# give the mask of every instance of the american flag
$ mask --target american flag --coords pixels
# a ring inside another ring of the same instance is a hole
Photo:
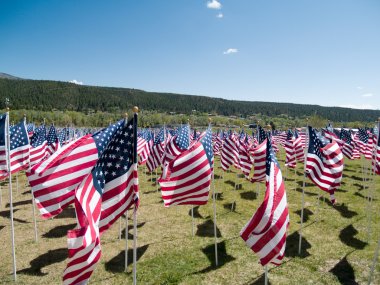
[[[371,159],[372,157],[371,147],[369,143],[369,135],[364,128],[359,128],[358,135],[359,140],[356,142],[358,143],[360,148],[360,152],[363,154],[366,159]]]
[[[48,154],[48,156],[52,155],[60,146],[59,140],[57,136],[56,129],[53,125],[51,125],[48,133],[47,140],[47,145],[46,150]]]
[[[1,114],[0,117],[0,173],[6,174],[4,175],[0,175],[0,181],[8,176],[8,169],[6,147],[6,131],[7,125],[6,114]]]
[[[221,165],[223,170],[225,171],[229,169],[229,168],[232,164],[237,165],[239,164],[239,152],[238,148],[234,134],[231,133],[224,141],[221,153]]]
[[[47,154],[46,149],[47,145],[46,134],[46,130],[45,125],[41,125],[40,127],[36,128],[30,142],[31,146],[30,147],[30,166],[32,166],[40,162],[44,159],[46,158]]]
[[[266,167],[265,169],[266,161],[267,141],[267,139],[263,141],[253,149],[250,150],[251,155],[253,159],[253,163],[254,171],[253,176],[251,179],[251,183],[255,182],[264,181],[265,179],[265,175]],[[259,136],[259,141],[261,141],[260,137]]]
[[[341,139],[344,143],[343,142],[342,152],[347,158],[352,159],[353,159],[353,155],[354,147],[350,132],[342,128],[340,134],[340,141]]]
[[[284,146],[286,153],[285,166],[287,166],[290,168],[295,168],[296,166],[295,150],[294,147],[293,134],[291,130],[289,129],[287,133],[287,136],[285,141]]]
[[[10,128],[10,154],[11,172],[12,174],[22,170],[25,170],[29,168],[29,139],[24,119],[22,121]]]
[[[297,161],[304,162],[304,155],[305,141],[302,136],[300,136],[297,129],[295,129],[294,134],[295,139],[294,140],[294,146],[295,156]]]
[[[112,137],[123,126],[123,121],[121,121],[92,135],[84,136],[65,145],[44,161],[34,166],[27,174],[32,190],[34,196],[43,218],[49,218],[58,214],[68,205],[74,201],[74,191],[88,174],[94,166]]]
[[[380,121],[378,124],[377,133],[376,143],[375,148],[373,154],[373,160],[372,158],[373,164],[373,169],[376,174],[380,175]]]
[[[321,189],[329,193],[331,202],[335,205],[335,199],[334,192],[340,185],[342,177],[343,167],[343,154],[336,141],[330,143],[324,142],[322,136],[318,137],[314,129],[309,126],[309,145],[306,163],[306,174],[313,182],[316,185]]]
[[[166,207],[173,205],[183,205],[187,204],[196,205],[203,205],[207,203],[209,193],[214,157],[211,143],[212,137],[211,127],[209,127],[204,136],[197,142],[179,156],[170,162],[168,166],[167,176],[159,180],[163,200]]]
[[[33,123],[28,123],[27,126],[28,137],[30,138],[32,137],[34,133],[34,129],[35,127]]]
[[[162,163],[163,165],[163,178],[165,178],[167,167],[168,164],[174,159],[189,148],[190,144],[190,127],[187,123],[187,125],[180,127],[177,132],[176,130],[177,135],[170,138],[167,143],[166,146],[164,154]]]
[[[139,157],[139,164],[145,164],[149,156],[150,152],[150,146],[151,148],[153,142],[152,139],[151,132],[148,130],[143,130],[138,137],[137,144],[137,153]]]
[[[243,140],[239,140],[238,150],[239,156],[239,162],[240,168],[247,179],[248,179],[252,168],[252,163],[249,152],[248,137],[246,136],[244,136]]]
[[[258,144],[261,144],[267,137],[267,136],[264,130],[261,126],[258,126]]]
[[[146,164],[149,172],[152,172],[162,164],[162,158],[164,153],[165,143],[165,128],[161,128],[161,129],[157,135],[152,146],[150,150],[150,154],[147,160]]]
[[[265,148],[266,150],[265,159],[266,189],[264,200],[256,212],[241,231],[240,235],[248,247],[260,256],[260,263],[264,266],[270,263],[277,265],[281,264],[285,252],[286,242],[286,232],[289,225],[289,217],[285,187],[280,169],[269,140],[267,139]]]
[[[134,134],[133,119],[124,128],[124,124],[115,132],[96,164],[92,170],[75,191],[75,207],[79,224],[77,229],[68,232],[69,262],[64,272],[63,281],[64,284],[87,284],[88,281],[101,255],[100,239],[100,235],[108,228],[129,208],[134,204],[136,208],[138,204],[138,188],[137,165],[133,158],[134,148]]]
[[[68,129],[64,128],[59,131],[57,136],[61,147],[62,146],[65,144],[66,144],[67,138],[68,137],[67,134],[67,130]]]
[[[214,133],[212,139],[213,151],[215,156],[221,154],[221,150],[223,142],[219,135],[219,133]]]

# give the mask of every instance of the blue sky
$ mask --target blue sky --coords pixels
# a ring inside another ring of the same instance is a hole
[[[173,92],[251,101],[285,102],[380,109],[380,1],[376,0],[276,0],[122,0],[101,1],[95,0],[0,0],[0,71],[24,78],[67,81],[74,80],[89,85],[131,87],[150,91]]]

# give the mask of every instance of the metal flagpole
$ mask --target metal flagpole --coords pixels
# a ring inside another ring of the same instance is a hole
[[[15,240],[14,228],[13,207],[12,186],[11,168],[10,161],[10,138],[9,117],[9,108],[7,108],[6,119],[6,124],[5,128],[6,134],[5,138],[6,142],[7,158],[7,166],[9,181],[9,192],[10,208],[11,236],[12,248],[13,268],[13,274],[14,280],[15,282],[17,280],[16,265]],[[7,106],[9,104],[9,100],[7,99],[6,98],[6,102]]]
[[[18,175],[18,171],[16,174],[16,190],[17,196],[19,193],[19,186]]]
[[[125,221],[125,226],[126,224],[125,231],[126,246],[125,251],[125,272],[127,272],[128,262],[128,210],[126,210],[125,216],[126,214]]]
[[[366,284],[370,285],[372,280],[372,277],[374,272],[375,266],[376,266],[379,254],[380,246],[380,238],[378,242],[378,243],[374,256],[373,262],[371,267],[369,276],[368,281],[368,283]]]
[[[135,204],[133,215],[133,285],[137,284],[136,274],[137,276],[137,209]],[[134,106],[136,107],[133,107],[134,117],[133,127],[134,129],[133,134],[134,132],[133,142],[134,146],[133,159],[133,163],[137,163],[137,129],[138,111],[138,107]]]
[[[191,210],[192,222],[192,236],[194,236],[194,206],[191,206]]]
[[[32,203],[33,215],[34,225],[35,241],[36,243],[38,240],[38,234],[37,225],[35,211],[35,200],[33,194],[32,196]]]
[[[2,207],[2,189],[0,184],[0,211]]]
[[[305,144],[304,161],[304,175],[303,180],[302,195],[302,199],[301,218],[301,223],[299,233],[299,242],[298,253],[300,256],[301,252],[302,236],[303,221],[304,211],[304,206],[305,200],[304,196],[305,196],[304,192],[306,179],[306,166],[307,152],[308,146],[307,148]],[[309,136],[308,126],[308,122],[307,124],[306,130],[307,136]],[[310,139],[309,137],[309,141],[310,143]],[[306,120],[308,121],[308,119]]]
[[[123,219],[119,218],[119,240],[121,240],[122,230],[122,224],[121,226],[122,222],[122,220]]]
[[[268,285],[268,270],[267,265],[263,268],[265,268],[265,285]]]

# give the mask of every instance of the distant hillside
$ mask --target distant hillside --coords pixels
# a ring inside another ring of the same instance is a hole
[[[86,113],[100,111],[118,113],[128,110],[135,105],[139,106],[140,110],[155,110],[159,112],[173,112],[189,114],[194,110],[198,112],[218,114],[228,116],[234,115],[246,117],[256,114],[272,116],[286,115],[301,118],[315,114],[336,122],[351,122],[355,121],[374,122],[380,115],[380,110],[364,110],[334,107],[326,107],[315,105],[308,105],[285,103],[235,101],[209,97],[166,93],[147,92],[135,89],[87,86],[83,86],[65,82],[33,80],[18,80],[0,79],[0,107],[4,108],[5,97],[10,99],[12,109],[23,109],[49,111],[53,109],[65,111],[76,111]]]
[[[22,79],[5,73],[0,72],[0,78],[7,79],[17,80]]]

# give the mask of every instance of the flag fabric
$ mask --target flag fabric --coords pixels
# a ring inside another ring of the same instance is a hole
[[[92,135],[87,135],[80,138],[65,145],[44,161],[36,165],[26,174],[38,207],[43,218],[50,218],[60,213],[63,209],[74,201],[74,191],[92,169],[113,135],[117,131],[121,128],[123,121],[121,121]]]
[[[246,243],[246,245],[259,255],[260,263],[264,266],[270,263],[276,265],[280,265],[284,256],[286,244],[286,232],[289,225],[289,217],[287,201],[285,187],[280,168],[276,159],[269,140],[265,141],[266,144],[265,164],[266,186],[266,190],[264,200],[256,212],[240,232],[240,235]]]
[[[215,156],[221,154],[221,150],[223,143],[222,139],[220,138],[218,133],[214,134],[213,135],[212,140],[213,148],[213,152]]]
[[[46,148],[47,147],[46,130],[45,125],[41,125],[40,127],[36,128],[30,142],[31,146],[30,147],[30,166],[32,166],[40,162],[44,159],[45,159],[47,155]]]
[[[149,172],[152,172],[162,164],[162,158],[164,153],[165,145],[165,128],[162,128],[157,135],[152,146],[151,147],[148,158],[146,164]]]
[[[28,123],[27,125],[27,129],[28,137],[30,138],[32,137],[34,133],[34,129],[35,127],[33,123]]]
[[[239,164],[240,168],[247,179],[249,179],[249,177],[252,167],[252,163],[249,152],[249,149],[247,135],[246,137],[245,135],[244,140],[239,140],[238,150],[239,158]]]
[[[164,170],[163,173],[163,178],[165,178],[167,165],[174,159],[189,148],[190,144],[190,128],[188,124],[186,125],[181,127],[176,131],[176,135],[170,138],[167,143],[166,146],[162,162]]]
[[[341,150],[335,141],[328,143],[323,141],[322,137],[318,137],[314,129],[309,126],[309,144],[306,162],[306,174],[313,182],[317,186],[321,189],[329,193],[331,202],[335,205],[335,199],[334,192],[340,185],[342,177],[343,167],[343,155]]]
[[[124,124],[112,135],[109,143],[106,147],[92,170],[81,183],[75,191],[75,207],[78,220],[79,228],[68,232],[68,237],[69,259],[63,278],[64,284],[86,284],[91,276],[94,269],[101,256],[100,237],[103,232],[109,227],[129,208],[133,205],[138,206],[138,188],[137,165],[133,160],[134,146],[134,136],[133,119],[124,128]]]
[[[227,171],[232,164],[237,165],[239,164],[239,152],[234,135],[231,133],[224,141],[221,153],[221,164],[223,171]]]
[[[29,168],[29,139],[24,119],[22,119],[19,123],[10,128],[10,162],[11,174],[16,173],[22,170],[25,170]]]
[[[296,166],[296,161],[294,145],[293,138],[293,134],[289,128],[286,139],[284,143],[284,147],[286,154],[285,162],[285,166],[289,167],[290,168],[295,168]]]
[[[354,149],[354,147],[350,132],[342,128],[340,134],[340,141],[341,139],[344,143],[343,142],[342,153],[349,159],[354,159],[353,155]]]
[[[303,137],[299,135],[299,133],[297,129],[295,129],[294,134],[295,139],[294,140],[294,149],[296,160],[300,162],[304,162],[304,154],[305,142]]]
[[[377,137],[375,141],[375,147],[374,149],[372,161],[373,167],[374,172],[378,175],[380,175],[380,121],[378,126],[377,133]]]
[[[139,164],[145,164],[148,158],[149,157],[151,144],[150,143],[152,138],[149,130],[143,130],[138,137],[137,144],[137,153],[139,157]]]
[[[266,161],[267,141],[266,139],[263,141],[253,149],[251,151],[251,155],[253,159],[253,165],[254,171],[253,176],[250,181],[252,182],[252,183],[261,181],[265,181]]]
[[[359,128],[358,135],[359,140],[357,142],[359,145],[360,150],[361,154],[363,154],[366,159],[371,159],[372,157],[371,147],[369,143],[369,135],[364,128]]]
[[[7,120],[6,118],[7,114],[0,114],[0,180],[5,179],[8,175],[8,169],[7,156],[6,147],[7,149],[6,142],[6,136]]]
[[[48,156],[52,155],[60,146],[60,144],[59,140],[57,136],[56,127],[55,129],[54,125],[51,125],[48,133],[47,140],[47,145],[46,149],[47,155]]]
[[[212,134],[210,126],[204,136],[187,150],[170,162],[168,166],[167,176],[159,180],[163,200],[166,208],[172,205],[202,205],[207,204],[209,192],[214,159],[212,145],[211,146]]]

